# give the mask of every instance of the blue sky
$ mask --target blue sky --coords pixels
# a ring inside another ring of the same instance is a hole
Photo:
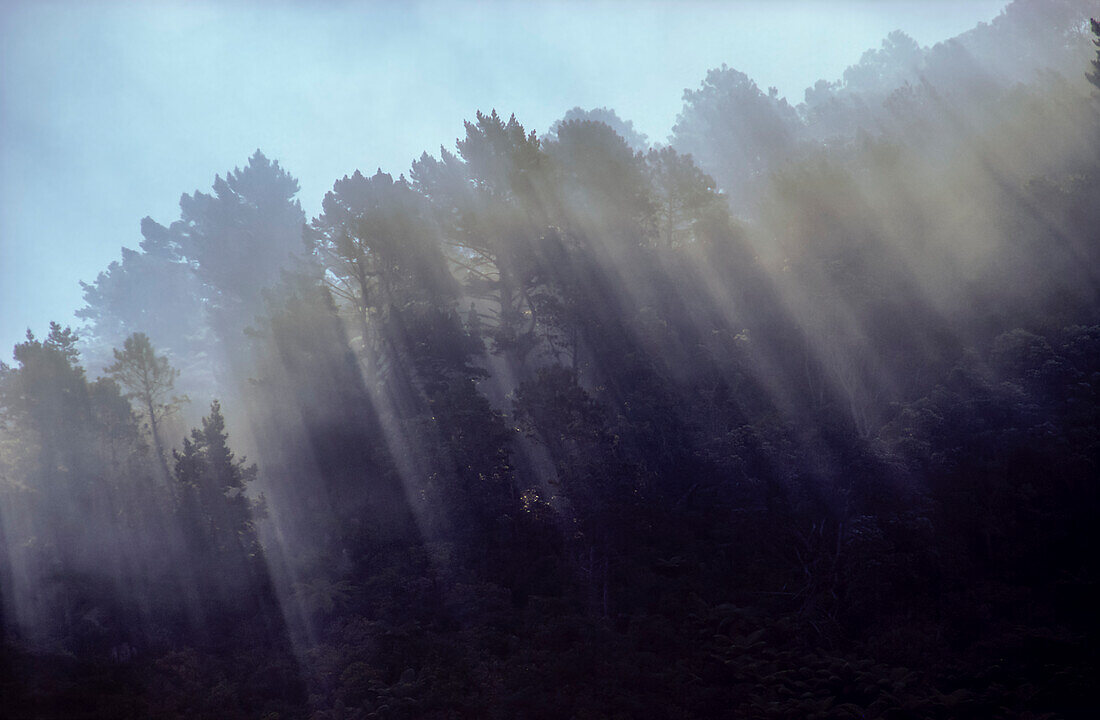
[[[300,179],[302,207],[312,217],[334,180],[357,169],[405,173],[414,157],[452,145],[476,110],[496,109],[540,133],[572,106],[613,108],[653,140],[665,141],[680,109],[683,89],[697,87],[708,69],[726,63],[798,104],[804,89],[819,78],[834,79],[892,30],[901,29],[929,46],[997,16],[1005,1],[709,2],[184,3],[86,2],[9,2],[0,2],[0,359],[6,360],[28,326],[41,336],[51,318],[76,325],[72,312],[82,305],[79,280],[91,281],[125,246],[138,247],[140,218],[148,215],[165,224],[177,218],[180,194],[210,188],[214,175],[243,164],[257,147]]]

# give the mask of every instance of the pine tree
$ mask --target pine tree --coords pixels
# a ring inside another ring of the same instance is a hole
[[[202,428],[193,430],[190,439],[184,439],[182,450],[174,452],[176,477],[182,488],[181,511],[197,545],[230,562],[254,559],[259,555],[260,549],[254,521],[263,515],[263,501],[252,502],[245,493],[247,485],[257,476],[256,464],[246,465],[244,459],[237,460],[228,443],[228,436],[219,401],[212,402],[210,415],[202,419]]]
[[[125,340],[123,350],[114,349],[115,363],[106,368],[106,372],[127,390],[126,397],[137,403],[139,413],[148,423],[158,461],[166,479],[169,475],[163,440],[163,421],[187,401],[186,397],[170,396],[175,380],[179,375],[179,371],[171,367],[166,356],[157,356],[149,338],[143,333],[134,333]]]

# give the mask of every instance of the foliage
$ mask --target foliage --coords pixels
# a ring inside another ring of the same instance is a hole
[[[127,390],[126,398],[137,402],[138,412],[149,425],[149,431],[166,479],[168,474],[162,427],[165,419],[177,411],[188,398],[169,395],[180,372],[170,366],[166,356],[157,356],[149,339],[144,333],[135,333],[126,339],[123,350],[114,349],[115,362],[106,368],[104,372]]]
[[[1093,71],[1085,74],[1090,83],[1100,89],[1100,49],[1098,49],[1096,58],[1092,60]],[[1100,48],[1100,23],[1095,18],[1091,18],[1090,23],[1092,34],[1097,37],[1092,42]]]
[[[1031,17],[1047,22],[1029,51],[1035,64],[1081,56],[1080,7],[1016,1],[992,24],[931,50],[896,32],[833,83],[818,84],[798,110],[724,66],[687,94],[671,146],[651,148],[610,110],[570,111],[543,139],[494,111],[466,123],[455,150],[419,158],[406,178],[356,172],[336,181],[304,233],[295,180],[263,154],[181,202],[181,220],[166,228],[146,219],[143,244],[85,288],[90,341],[59,325],[15,347],[16,367],[0,367],[0,692],[14,717],[441,718],[470,717],[1092,717],[1100,409],[1100,317],[1097,116],[1080,71],[1010,86],[1019,59],[989,43],[1017,39]],[[217,349],[227,411],[216,401],[164,468],[172,387]],[[90,382],[77,348],[102,353],[120,343],[105,376]]]

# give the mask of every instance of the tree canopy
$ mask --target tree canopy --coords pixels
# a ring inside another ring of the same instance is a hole
[[[166,226],[146,217],[139,250],[127,250],[84,289],[83,330],[52,323],[43,339],[30,332],[0,371],[0,697],[13,717],[423,718],[766,717],[1091,717],[1094,707],[1100,428],[1100,114],[1096,112],[1097,62],[1081,2],[1016,0],[994,22],[927,49],[899,30],[833,81],[821,80],[797,107],[725,65],[687,92],[669,144],[651,143],[611,109],[570,110],[541,138],[510,114],[476,112],[452,147],[413,161],[407,175],[355,171],[336,180],[307,224],[290,172],[261,153],[180,201],[180,218]],[[199,400],[193,415],[176,388]]]

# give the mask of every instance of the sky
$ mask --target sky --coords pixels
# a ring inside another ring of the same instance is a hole
[[[29,327],[42,337],[50,320],[77,326],[73,312],[83,305],[79,281],[91,282],[125,247],[138,248],[140,219],[148,215],[165,225],[178,218],[180,194],[210,190],[215,175],[245,164],[257,147],[300,180],[302,207],[311,218],[335,180],[358,169],[406,173],[413,159],[453,145],[477,110],[497,110],[541,134],[571,107],[612,107],[652,141],[665,142],[682,106],[683,90],[698,88],[708,69],[727,64],[797,104],[816,79],[834,80],[891,31],[900,28],[927,47],[996,17],[1005,0],[951,0],[591,2],[251,2],[42,2],[0,0],[0,360],[8,360]]]

